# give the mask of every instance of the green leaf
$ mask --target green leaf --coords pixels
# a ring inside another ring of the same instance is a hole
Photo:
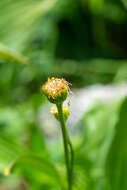
[[[11,166],[9,169],[11,173],[13,173],[17,172],[21,174],[23,176],[29,181],[34,182],[39,184],[48,185],[52,187],[56,186],[57,187],[62,185],[60,176],[54,165],[51,162],[40,156],[32,155],[28,155],[20,157],[11,165]]]
[[[107,185],[106,190],[126,190],[127,188],[127,98],[126,98],[123,103],[120,110],[119,116],[119,120],[115,128],[115,134],[112,142],[110,147],[107,159],[106,169],[107,179]]]
[[[87,172],[82,168],[78,167],[75,166],[74,176],[73,183],[73,190],[87,190],[89,181],[87,176]]]
[[[118,120],[118,115],[119,106],[121,105],[121,101],[116,101],[109,104],[100,104],[100,103],[94,106],[85,116],[83,120],[84,130],[84,136],[82,145],[79,150],[85,158],[87,158],[91,164],[91,166],[89,165],[90,167],[87,167],[87,177],[89,174],[89,180],[90,178],[93,184],[94,182],[94,188],[92,183],[91,189],[101,190],[104,188],[105,180],[105,164],[109,148],[112,141],[115,129],[115,126]],[[88,166],[88,163],[85,162],[85,159],[84,161],[84,165]],[[82,160],[82,164],[83,166],[83,162]]]
[[[0,59],[2,59],[12,61],[16,61],[21,63],[26,64],[29,62],[28,58],[27,58],[24,56],[20,54],[18,54],[14,52],[10,49],[9,49],[2,44],[0,42]]]
[[[0,32],[2,43],[6,43],[10,48],[12,48],[17,51],[20,52],[23,50],[24,46],[32,33],[34,30],[36,24],[40,18],[41,17],[48,13],[54,6],[56,4],[57,0],[43,0],[35,1],[31,0],[25,1],[27,0],[22,0],[21,2],[13,0],[9,0],[11,1],[6,1],[0,2],[0,8],[1,12],[0,17],[1,18],[0,27],[1,28]],[[8,11],[8,15],[7,13]]]
[[[29,146],[31,152],[34,154],[35,154],[45,157],[49,156],[48,152],[46,148],[46,146],[42,132],[43,131],[39,131],[39,130],[35,124],[34,123],[29,127],[30,135],[30,143],[29,141],[30,146],[30,148]]]
[[[16,159],[20,156],[21,156],[24,151],[25,153],[25,149],[20,145],[22,144],[17,143],[13,137],[3,134],[0,134],[0,172],[3,173],[5,168]]]

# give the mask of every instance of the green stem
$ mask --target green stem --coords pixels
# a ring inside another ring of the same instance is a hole
[[[57,106],[59,117],[60,122],[62,131],[63,141],[64,145],[65,157],[67,172],[68,186],[68,190],[71,190],[72,188],[72,178],[71,180],[72,176],[72,167],[73,169],[72,164],[74,163],[71,163],[71,168],[69,162],[69,157],[68,144],[70,147],[70,140],[67,132],[64,118],[63,113],[62,106],[62,102],[61,104],[57,104]],[[74,157],[72,156],[71,155],[71,160],[73,160],[72,158]],[[72,148],[69,149],[72,150]]]
[[[72,144],[68,135],[68,144],[70,148],[71,155],[71,159],[70,172],[70,183],[72,187],[73,172],[74,160],[74,152]]]
[[[73,171],[74,161],[74,152],[72,144],[68,134],[67,128],[66,130],[66,134],[68,142],[68,147],[69,145],[71,155],[70,166],[70,183],[72,187],[72,185]]]

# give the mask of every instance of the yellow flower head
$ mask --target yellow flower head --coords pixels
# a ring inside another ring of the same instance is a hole
[[[50,102],[56,104],[61,103],[67,98],[68,92],[68,82],[64,79],[62,77],[62,79],[51,77],[53,78],[48,78],[48,80],[42,87],[42,91],[47,97]]]
[[[64,104],[63,106],[62,110],[63,108],[63,114],[65,122],[67,120],[69,116],[69,110],[68,109]],[[59,119],[59,117],[57,107],[52,107],[51,110],[51,114],[53,114],[58,121]]]

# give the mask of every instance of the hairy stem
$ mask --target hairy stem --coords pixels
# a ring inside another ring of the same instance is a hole
[[[63,115],[62,104],[57,104],[57,106],[59,117],[60,122],[62,131],[63,141],[64,145],[65,157],[67,172],[68,186],[68,190],[71,190],[72,188],[72,180],[73,170],[74,154],[73,148],[68,134],[65,123],[64,117]],[[71,154],[71,162],[70,164],[69,157],[69,151],[68,146],[69,146]]]

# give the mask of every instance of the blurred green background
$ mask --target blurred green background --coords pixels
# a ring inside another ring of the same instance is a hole
[[[52,76],[65,78],[72,84],[71,88],[77,91],[91,85],[100,84],[105,85],[109,84],[116,85],[127,82],[127,0],[33,0],[0,0],[0,190],[62,190],[66,189],[66,182],[63,147],[62,148],[61,136],[47,135],[39,125],[38,113],[41,108],[45,106],[47,102],[41,93],[41,86],[47,78]],[[127,190],[127,98],[123,97],[109,102],[105,104],[101,102],[95,103],[83,116],[76,124],[74,131],[75,135],[71,134],[75,152],[75,169],[73,190]],[[44,125],[43,120],[41,124]],[[5,176],[9,173],[11,175]],[[50,112],[50,110],[45,111]]]

